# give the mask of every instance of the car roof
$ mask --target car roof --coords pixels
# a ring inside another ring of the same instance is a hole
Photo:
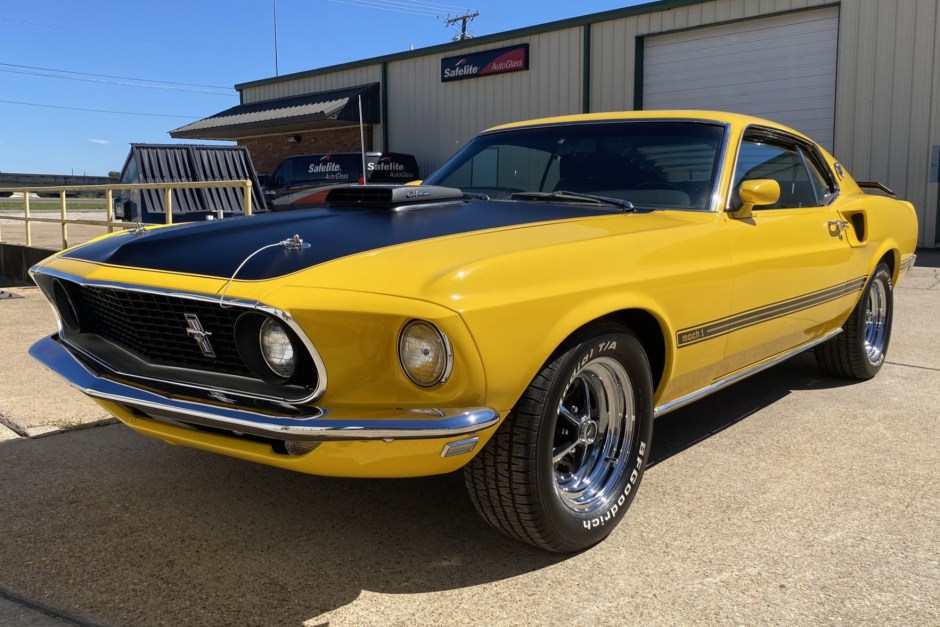
[[[704,110],[644,110],[580,114],[551,117],[509,123],[489,128],[484,132],[488,132],[558,124],[571,124],[610,121],[651,120],[683,120],[712,122],[731,125],[740,129],[753,125],[757,125],[780,130],[808,139],[805,135],[787,126],[768,120],[753,116],[727,112]]]

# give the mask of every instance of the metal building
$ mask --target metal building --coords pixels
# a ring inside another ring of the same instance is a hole
[[[249,147],[258,169],[271,169],[284,155],[358,149],[360,139],[357,124],[361,98],[369,149],[417,154],[422,171],[431,172],[478,131],[500,123],[545,116],[630,109],[693,108],[727,110],[767,117],[801,130],[831,149],[858,180],[880,180],[917,206],[921,225],[921,247],[940,244],[938,181],[940,148],[940,3],[935,0],[665,0],[438,46],[237,85],[241,105],[170,132],[173,137],[235,140]]]

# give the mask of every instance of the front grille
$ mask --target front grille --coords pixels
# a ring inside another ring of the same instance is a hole
[[[81,304],[90,314],[94,333],[124,348],[152,364],[178,367],[244,376],[253,376],[238,354],[234,334],[235,320],[245,311],[240,308],[222,308],[218,303],[201,301],[156,294],[87,286],[81,286]],[[188,326],[185,314],[197,315],[204,330],[212,334],[208,337],[215,354],[214,358],[203,355],[196,340],[187,332]]]

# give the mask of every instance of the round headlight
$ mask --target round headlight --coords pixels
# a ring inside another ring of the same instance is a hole
[[[429,323],[415,320],[410,322],[402,329],[399,340],[399,356],[401,365],[405,373],[412,382],[423,387],[430,387],[445,381],[451,370],[451,357],[449,344],[446,338],[436,327]]]
[[[259,336],[262,355],[267,366],[277,375],[286,379],[292,376],[296,367],[296,361],[294,348],[288,333],[280,323],[271,318],[267,318],[260,326]]]

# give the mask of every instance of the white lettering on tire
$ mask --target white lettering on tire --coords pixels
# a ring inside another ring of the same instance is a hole
[[[608,510],[599,516],[589,520],[582,521],[583,527],[589,530],[600,526],[604,526],[606,522],[616,517],[618,512],[632,491],[645,462],[646,442],[640,442],[638,447],[636,464],[622,493],[618,498],[615,504]]]

